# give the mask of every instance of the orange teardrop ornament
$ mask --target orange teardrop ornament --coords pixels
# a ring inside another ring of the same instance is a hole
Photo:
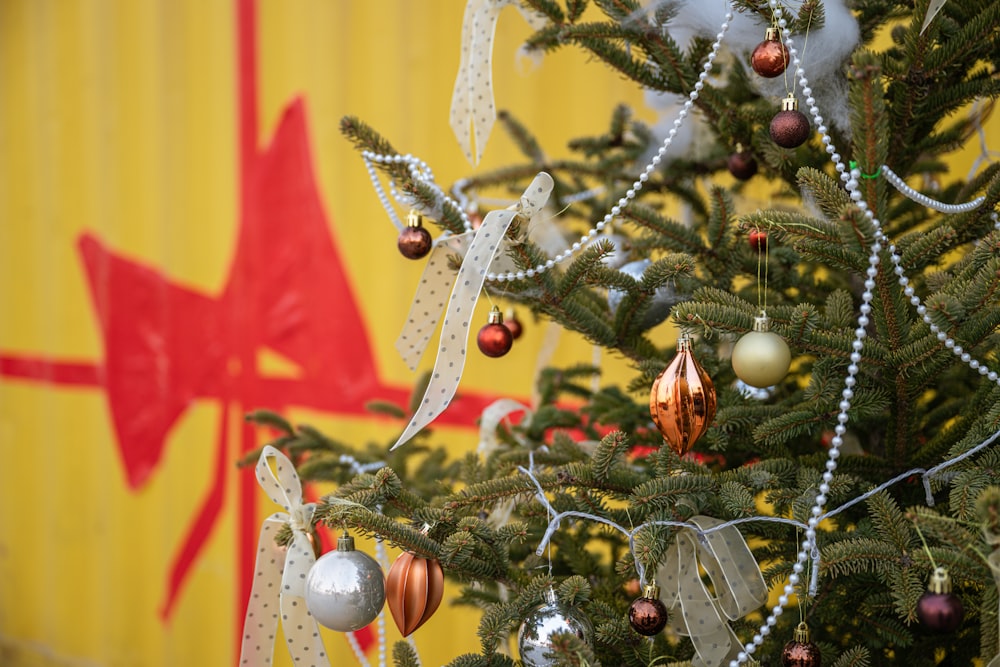
[[[650,410],[651,416],[670,448],[679,455],[687,453],[698,439],[705,433],[715,416],[717,401],[716,391],[710,378],[692,354],[690,340],[685,334],[678,339],[676,356],[653,383],[650,395]]]
[[[404,637],[408,636],[426,622],[439,606],[443,598],[444,577],[440,563],[435,559],[428,559],[406,551],[398,557],[390,568],[386,583],[386,603],[398,628]]]

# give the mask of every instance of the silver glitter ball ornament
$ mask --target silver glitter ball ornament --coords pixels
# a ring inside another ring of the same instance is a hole
[[[657,289],[646,310],[642,315],[641,325],[643,329],[649,329],[664,321],[669,315],[671,308],[682,300],[670,286],[663,286]],[[645,271],[652,263],[648,258],[627,263],[618,269],[638,281],[642,279]],[[622,300],[626,296],[626,292],[614,289],[608,289],[608,303],[611,313],[615,314]]]
[[[555,634],[572,633],[590,645],[593,632],[592,622],[578,610],[559,602],[553,590],[548,589],[545,603],[533,610],[521,624],[518,635],[518,645],[521,659],[526,667],[548,667],[556,662],[552,646],[552,639]]]
[[[338,539],[337,550],[329,552],[319,558],[310,570],[306,580],[305,602],[308,609],[318,623],[330,629],[341,632],[356,631],[370,624],[380,613],[385,603],[385,576],[378,562],[366,553],[355,550],[353,537],[345,535]]]

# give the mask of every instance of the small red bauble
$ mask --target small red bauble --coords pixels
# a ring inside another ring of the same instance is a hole
[[[773,78],[783,74],[789,62],[789,53],[787,47],[780,41],[777,28],[768,28],[764,40],[755,47],[751,55],[751,67],[758,74],[766,78]]]
[[[797,100],[790,96],[782,100],[782,110],[775,115],[770,123],[769,130],[770,137],[779,146],[790,149],[798,147],[808,139],[811,131],[810,125],[806,116],[798,110]]]
[[[509,311],[507,315],[504,319],[503,324],[510,330],[513,340],[517,340],[523,333],[523,326],[517,318],[513,311]]]
[[[753,177],[758,172],[758,165],[751,152],[744,149],[741,144],[737,144],[736,148],[736,152],[730,155],[727,161],[727,169],[735,178],[745,181]]]
[[[490,357],[502,357],[512,348],[513,338],[511,331],[504,325],[502,314],[495,305],[489,314],[488,323],[479,330],[477,337],[477,345],[483,354]]]
[[[951,592],[951,582],[949,574],[945,568],[938,567],[934,570],[926,592],[922,595],[918,601],[916,609],[917,616],[924,628],[930,632],[943,634],[953,632],[961,626],[964,616],[964,608],[961,600]]]
[[[758,229],[753,229],[749,235],[749,243],[751,248],[759,253],[767,250],[768,237],[766,232]]]
[[[659,598],[659,587],[653,583],[644,587],[642,596],[634,600],[629,607],[628,616],[631,627],[637,632],[645,636],[654,636],[663,630],[668,620],[668,612],[664,604]]]
[[[818,647],[811,640],[808,626],[804,623],[800,623],[796,628],[792,641],[787,642],[781,653],[781,664],[785,667],[821,667],[821,655]]]
[[[432,238],[430,234],[422,225],[422,218],[416,211],[410,211],[407,220],[407,226],[400,232],[397,242],[398,249],[403,256],[409,259],[419,259],[425,256],[430,252],[432,245]]]

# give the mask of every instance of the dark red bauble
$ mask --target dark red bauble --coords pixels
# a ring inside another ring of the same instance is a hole
[[[628,611],[628,617],[631,627],[638,633],[645,636],[654,636],[663,630],[668,620],[668,612],[664,604],[659,598],[659,588],[654,585],[647,585],[644,590],[643,595],[632,602]]]
[[[751,55],[751,67],[757,74],[766,78],[773,78],[782,74],[788,66],[789,60],[789,53],[787,47],[779,40],[777,30],[771,27],[767,32],[764,40],[755,47]]]
[[[769,127],[769,133],[772,140],[781,147],[789,149],[795,148],[803,144],[810,137],[811,129],[807,116],[796,109],[783,109],[774,116]]]
[[[523,327],[522,325],[515,315],[512,314],[504,319],[503,323],[510,331],[513,340],[517,340],[523,333]]]
[[[758,172],[758,164],[750,151],[739,151],[730,155],[727,161],[727,169],[735,178],[745,181],[753,177]]]
[[[477,344],[482,353],[490,357],[502,357],[512,348],[513,336],[510,330],[505,326],[502,314],[495,305],[491,310],[488,317],[488,323],[479,330],[477,337]]]
[[[964,608],[960,598],[952,593],[950,576],[945,568],[939,566],[933,572],[928,585],[928,590],[922,595],[918,601],[916,609],[917,616],[922,626],[930,632],[943,634],[953,632],[959,628],[964,618]]]
[[[419,259],[424,257],[430,252],[432,245],[432,238],[429,232],[424,228],[420,226],[407,226],[400,233],[397,241],[398,249],[403,256],[409,259]]]
[[[749,244],[752,249],[758,252],[764,252],[767,250],[768,238],[767,233],[758,229],[753,229],[749,235]]]
[[[808,626],[804,623],[800,623],[795,630],[793,640],[786,643],[781,654],[781,664],[785,667],[821,667],[821,654],[818,647],[811,640]]]

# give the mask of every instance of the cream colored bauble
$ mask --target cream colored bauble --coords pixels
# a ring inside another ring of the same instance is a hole
[[[777,384],[786,376],[791,362],[791,352],[785,340],[778,335],[769,331],[767,316],[756,317],[753,331],[746,334],[738,340],[733,349],[731,359],[733,369],[739,379],[751,387],[764,388]]]

